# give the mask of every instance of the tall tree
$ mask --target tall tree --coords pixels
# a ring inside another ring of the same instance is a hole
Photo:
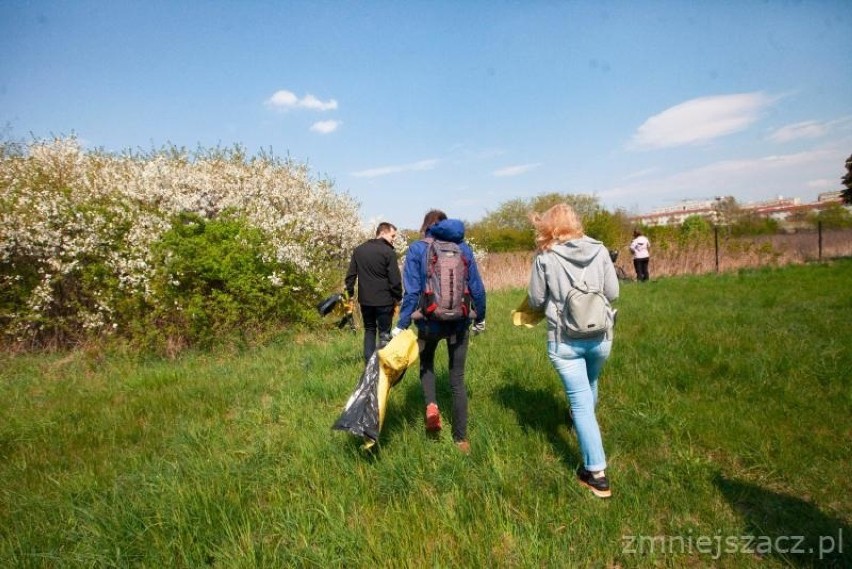
[[[845,162],[847,173],[841,178],[845,187],[841,194],[842,195],[843,203],[848,204],[852,204],[852,154]]]
[[[591,217],[601,209],[598,198],[592,195],[584,194],[570,194],[548,193],[534,197],[530,200],[529,207],[531,211],[542,212],[559,203],[566,203],[571,206],[580,217],[585,220]]]
[[[529,198],[517,198],[501,203],[495,211],[490,211],[480,220],[468,226],[468,235],[492,251],[528,250],[534,248],[534,229],[529,217],[529,213],[536,212],[541,213],[558,203],[567,203],[573,207],[585,224],[592,224],[591,230],[601,233],[614,234],[608,227],[612,224],[608,218],[599,218],[599,214],[604,211],[595,196],[582,194],[562,194],[554,192],[539,195]],[[613,238],[614,243],[618,240]]]
[[[496,210],[488,212],[476,225],[481,227],[518,230],[523,231],[532,230],[532,225],[528,218],[531,212],[543,212],[558,203],[567,203],[572,206],[582,219],[588,219],[602,208],[595,196],[583,194],[560,194],[555,192],[542,194],[527,199],[517,198],[501,203]]]
[[[489,211],[477,224],[485,227],[505,229],[525,230],[531,228],[527,215],[529,211],[529,204],[523,198],[517,198],[501,203],[495,211]]]

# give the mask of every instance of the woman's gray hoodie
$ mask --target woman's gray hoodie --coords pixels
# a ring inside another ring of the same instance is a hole
[[[576,282],[582,275],[584,280],[590,287],[600,290],[611,302],[617,299],[619,294],[619,284],[612,261],[607,250],[602,243],[587,236],[552,246],[550,250],[539,253],[534,260],[531,273],[528,294],[530,307],[537,310],[544,310],[548,326],[548,341],[557,341],[557,324],[558,318],[557,307],[564,305],[571,283],[566,273],[568,269]],[[607,334],[607,339],[612,339],[612,329]]]

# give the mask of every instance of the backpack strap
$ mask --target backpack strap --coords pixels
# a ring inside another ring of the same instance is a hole
[[[584,279],[585,273],[588,266],[584,266],[579,278],[575,280],[569,268],[569,263],[565,261],[557,255],[554,255],[561,267],[565,270],[572,288],[586,292],[590,289]],[[555,303],[557,313],[556,324],[556,336],[557,342],[561,342],[562,337],[561,332],[562,315],[567,297],[565,301]],[[582,283],[584,289],[580,289],[577,285],[578,281]]]
[[[435,239],[430,236],[428,237],[424,237],[423,240],[427,245],[424,255],[424,260],[426,264],[426,273],[427,281],[432,276],[433,272],[433,260],[430,256]]]
[[[558,344],[562,340],[561,327],[562,317],[565,301],[558,301],[554,303],[555,305],[557,314],[556,323],[556,340]],[[566,263],[559,256],[554,254],[558,264],[563,268],[569,278],[569,282],[572,288],[576,288],[574,279]]]
[[[583,267],[583,269],[578,279],[574,279],[570,269],[568,263],[564,261],[560,257],[556,256],[557,261],[560,265],[565,271],[569,279],[570,284],[573,288],[577,288],[578,281],[588,288],[588,286],[584,279],[585,273],[588,266]]]

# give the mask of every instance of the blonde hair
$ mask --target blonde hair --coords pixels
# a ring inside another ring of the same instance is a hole
[[[584,232],[581,220],[572,207],[565,203],[560,203],[553,206],[542,214],[534,212],[528,216],[536,231],[535,241],[539,250],[544,251],[549,250],[554,244],[582,237]]]

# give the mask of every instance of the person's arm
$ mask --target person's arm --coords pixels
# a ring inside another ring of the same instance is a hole
[[[355,284],[357,276],[357,265],[354,252],[353,252],[345,279],[345,288],[348,295],[351,299],[353,297],[355,289]]]
[[[390,293],[395,302],[401,301],[403,292],[402,283],[398,262],[395,252],[391,252],[388,256],[388,263],[387,270]]]
[[[396,327],[400,329],[407,329],[411,322],[411,316],[416,309],[419,303],[422,288],[421,281],[421,271],[423,247],[417,242],[410,246],[405,259],[402,277],[404,290],[401,307],[398,320]]]
[[[545,278],[546,273],[542,254],[538,254],[533,261],[528,289],[529,306],[535,310],[543,310],[547,299],[547,284]]]
[[[474,254],[467,244],[463,244],[462,251],[468,260],[468,286],[474,305],[474,309],[476,313],[475,323],[480,323],[485,321],[487,305],[485,287],[480,275]]]

